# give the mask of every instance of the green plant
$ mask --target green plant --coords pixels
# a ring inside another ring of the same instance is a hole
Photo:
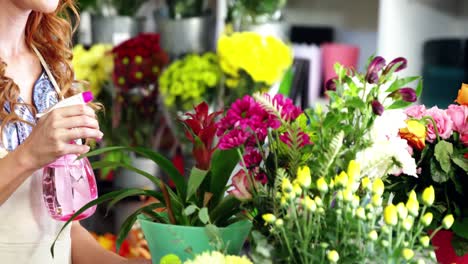
[[[263,20],[276,20],[280,18],[278,13],[286,4],[288,0],[234,0],[231,4],[231,12],[232,16],[237,17],[242,20],[247,20],[254,23],[261,22],[263,18]]]
[[[193,153],[196,163],[187,177],[181,174],[169,160],[153,150],[141,147],[110,147],[96,150],[85,155],[89,157],[103,154],[130,151],[154,161],[170,178],[175,184],[175,190],[171,189],[157,177],[125,163],[110,161],[101,161],[93,163],[94,169],[109,168],[123,168],[133,171],[150,180],[159,188],[160,192],[152,190],[138,189],[128,189],[115,191],[104,195],[84,206],[65,224],[64,228],[78,215],[88,208],[106,202],[109,209],[120,201],[128,197],[142,195],[155,198],[156,202],[145,206],[137,210],[122,224],[117,241],[118,249],[140,214],[144,214],[149,218],[158,222],[177,225],[192,226],[222,227],[241,219],[238,215],[240,208],[240,202],[234,197],[230,195],[225,195],[228,185],[227,184],[231,174],[239,160],[235,150],[225,151],[217,149],[215,145],[216,119],[220,112],[208,114],[208,104],[203,103],[195,107],[195,113],[187,113],[186,119],[182,121],[185,125],[188,139],[193,143]]]
[[[105,15],[109,12],[113,12],[117,15],[124,16],[135,16],[140,8],[147,0],[87,0],[79,0],[79,6],[82,11],[89,11],[101,15]],[[107,10],[111,9],[112,11]]]
[[[202,15],[204,11],[205,0],[167,0],[167,3],[169,10],[170,17],[173,19],[179,19],[193,17]]]

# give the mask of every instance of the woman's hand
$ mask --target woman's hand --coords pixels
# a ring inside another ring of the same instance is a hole
[[[30,166],[30,170],[36,170],[52,162],[63,155],[70,154],[83,154],[89,152],[90,146],[73,144],[74,140],[86,138],[92,138],[98,140],[102,138],[103,134],[99,129],[99,125],[94,110],[90,107],[86,105],[78,105],[74,106],[66,107],[56,109],[39,119],[31,134],[23,144],[16,149],[22,153],[18,156],[23,158],[25,166]]]

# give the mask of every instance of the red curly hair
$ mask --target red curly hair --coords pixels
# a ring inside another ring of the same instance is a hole
[[[25,34],[27,47],[35,46],[43,56],[51,70],[53,76],[61,89],[61,96],[68,97],[76,93],[75,89],[71,89],[74,82],[74,74],[71,62],[73,56],[71,39],[74,31],[79,23],[79,14],[76,7],[75,0],[60,0],[58,7],[55,12],[48,14],[32,11],[27,22]],[[18,101],[20,93],[18,85],[10,78],[5,75],[7,65],[2,61],[0,64],[0,118],[2,121],[1,129],[9,122],[25,122],[13,111],[9,114],[3,107],[7,101],[11,105],[11,109],[15,109],[15,106],[20,105]],[[32,105],[25,104],[35,114],[36,110]],[[75,26],[72,26],[72,17],[74,18]]]

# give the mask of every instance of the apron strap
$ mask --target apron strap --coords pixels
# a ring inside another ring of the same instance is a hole
[[[57,93],[61,100],[63,100],[64,99],[60,89],[59,86],[50,70],[50,69],[47,63],[44,58],[38,50],[33,44],[31,47],[38,57],[40,61],[42,66],[45,70],[49,78]]]

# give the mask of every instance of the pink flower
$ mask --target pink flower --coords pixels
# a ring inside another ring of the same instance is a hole
[[[421,119],[422,117],[426,115],[426,109],[424,105],[415,105],[408,107],[405,111],[405,113],[409,116],[417,119]]]
[[[274,95],[273,102],[276,107],[279,112],[280,110],[281,116],[285,121],[289,122],[294,121],[301,113],[302,115],[302,110],[298,107],[294,105],[293,101],[289,98],[285,97],[281,94]]]
[[[258,150],[254,149],[253,149],[244,155],[243,159],[247,168],[250,169],[257,167],[261,162],[262,161],[262,157]]]
[[[445,139],[449,138],[452,134],[453,123],[451,119],[444,110],[441,110],[436,106],[426,111],[425,116],[431,116],[435,121],[440,138]],[[427,133],[426,137],[427,141],[433,143],[436,138],[436,133],[434,128],[432,122],[429,122],[427,126]]]
[[[236,198],[241,201],[246,201],[252,199],[252,195],[250,192],[251,187],[249,181],[248,176],[245,172],[244,170],[240,170],[232,179],[232,185],[233,189],[229,190],[228,193]]]
[[[468,113],[468,106],[461,105],[457,105],[451,104],[453,105],[449,105],[448,109],[446,111],[447,113],[450,117],[453,123],[453,130],[462,134],[468,133],[468,127],[467,123]]]
[[[464,133],[466,134],[462,134],[460,140],[461,138],[461,141],[465,147],[468,147],[468,133]]]
[[[301,132],[298,133],[300,147],[303,147],[307,145],[311,145],[313,143],[310,141],[310,137],[305,133],[301,131]],[[280,140],[284,143],[291,147],[292,145],[292,140],[291,140],[289,132],[286,132],[280,135]]]
[[[219,149],[224,150],[232,149],[240,146],[244,144],[249,137],[249,134],[244,131],[240,129],[235,129],[229,132],[220,139],[219,145]]]
[[[263,185],[264,185],[268,183],[268,179],[267,175],[263,172],[260,172],[256,174],[255,179],[255,180]]]

